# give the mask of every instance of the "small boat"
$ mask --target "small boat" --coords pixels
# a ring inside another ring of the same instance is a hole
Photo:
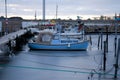
[[[83,50],[87,50],[88,44],[89,44],[89,40],[87,40],[81,39],[83,40],[80,39],[68,37],[68,36],[71,34],[66,35],[67,37],[65,38],[60,37],[64,34],[60,35],[60,33],[56,34],[58,33],[54,33],[51,31],[41,31],[37,37],[34,41],[28,43],[28,45],[31,51],[32,50],[51,50],[58,51],[56,50],[61,51],[61,50],[70,51],[74,51]]]

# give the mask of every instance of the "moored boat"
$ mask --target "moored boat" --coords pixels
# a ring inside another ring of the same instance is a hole
[[[33,43],[28,43],[30,49],[33,50],[56,50],[54,51],[59,50],[68,50],[66,51],[73,50],[71,51],[75,50],[73,51],[83,50],[87,50],[88,45],[88,41],[83,41],[85,42],[73,43],[69,44],[71,43],[61,44],[56,43],[58,44],[53,43],[55,44],[47,44]]]
[[[52,31],[47,29],[47,30],[40,31],[40,32],[37,38],[33,41],[28,43],[29,48],[32,50],[75,50],[73,51],[78,50],[87,50],[87,48],[89,44],[89,40],[86,39],[84,34],[84,30],[83,23],[79,22],[77,23],[79,23],[78,30],[79,31],[73,32],[74,31],[71,32],[72,29],[71,28],[70,32],[61,33],[62,26],[60,24],[56,24],[56,28],[58,28]],[[59,31],[54,31],[57,30]]]
[[[87,49],[89,42],[89,41],[84,39],[80,40],[82,39],[73,38],[73,36],[71,39],[71,35],[69,38],[68,36],[70,35],[65,35],[68,37],[64,38],[59,36],[63,36],[62,35],[54,33],[50,31],[42,31],[44,32],[40,32],[37,38],[36,39],[36,40],[29,42],[28,45],[31,50],[87,50]]]

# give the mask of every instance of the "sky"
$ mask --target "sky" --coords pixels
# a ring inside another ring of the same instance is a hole
[[[58,16],[57,17],[63,19],[77,19],[77,16],[80,16],[81,19],[86,19],[96,17],[98,17],[102,15],[105,16],[114,16],[116,12],[119,16],[120,10],[120,0],[46,0],[46,19],[54,19],[56,18],[56,5],[58,5],[58,14],[57,12]],[[42,0],[7,0],[7,16],[10,17],[14,17],[18,16],[23,18],[26,19],[35,19],[35,13],[36,11],[36,15],[37,19],[42,19]],[[5,0],[0,0],[0,16],[5,16]]]

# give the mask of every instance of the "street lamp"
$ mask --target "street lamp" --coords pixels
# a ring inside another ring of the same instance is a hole
[[[5,16],[7,20],[7,0],[5,0]]]
[[[7,0],[5,0],[5,26],[6,24],[4,31],[5,33],[6,31],[8,22],[7,15]]]
[[[43,0],[43,20],[45,20],[45,0]]]

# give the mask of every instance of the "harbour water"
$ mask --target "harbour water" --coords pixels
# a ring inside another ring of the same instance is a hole
[[[114,52],[115,54],[114,47],[114,40],[115,36],[110,34],[108,39],[109,39],[108,43],[109,43],[108,53],[106,53],[107,57],[106,64],[106,70],[103,76],[102,72],[103,74],[103,53],[104,51],[100,49],[98,51],[98,35],[92,35],[91,37],[92,41],[92,45],[90,45],[87,51],[30,51],[26,44],[26,46],[24,46],[23,50],[18,53],[15,55],[8,58],[3,62],[1,62],[0,71],[0,80],[119,80],[120,78],[120,70],[118,70],[118,74],[117,79],[114,79],[114,67],[115,61]],[[103,39],[104,42],[106,40],[106,36],[104,34]],[[117,37],[120,38],[120,36]],[[120,61],[119,64],[120,66]]]

